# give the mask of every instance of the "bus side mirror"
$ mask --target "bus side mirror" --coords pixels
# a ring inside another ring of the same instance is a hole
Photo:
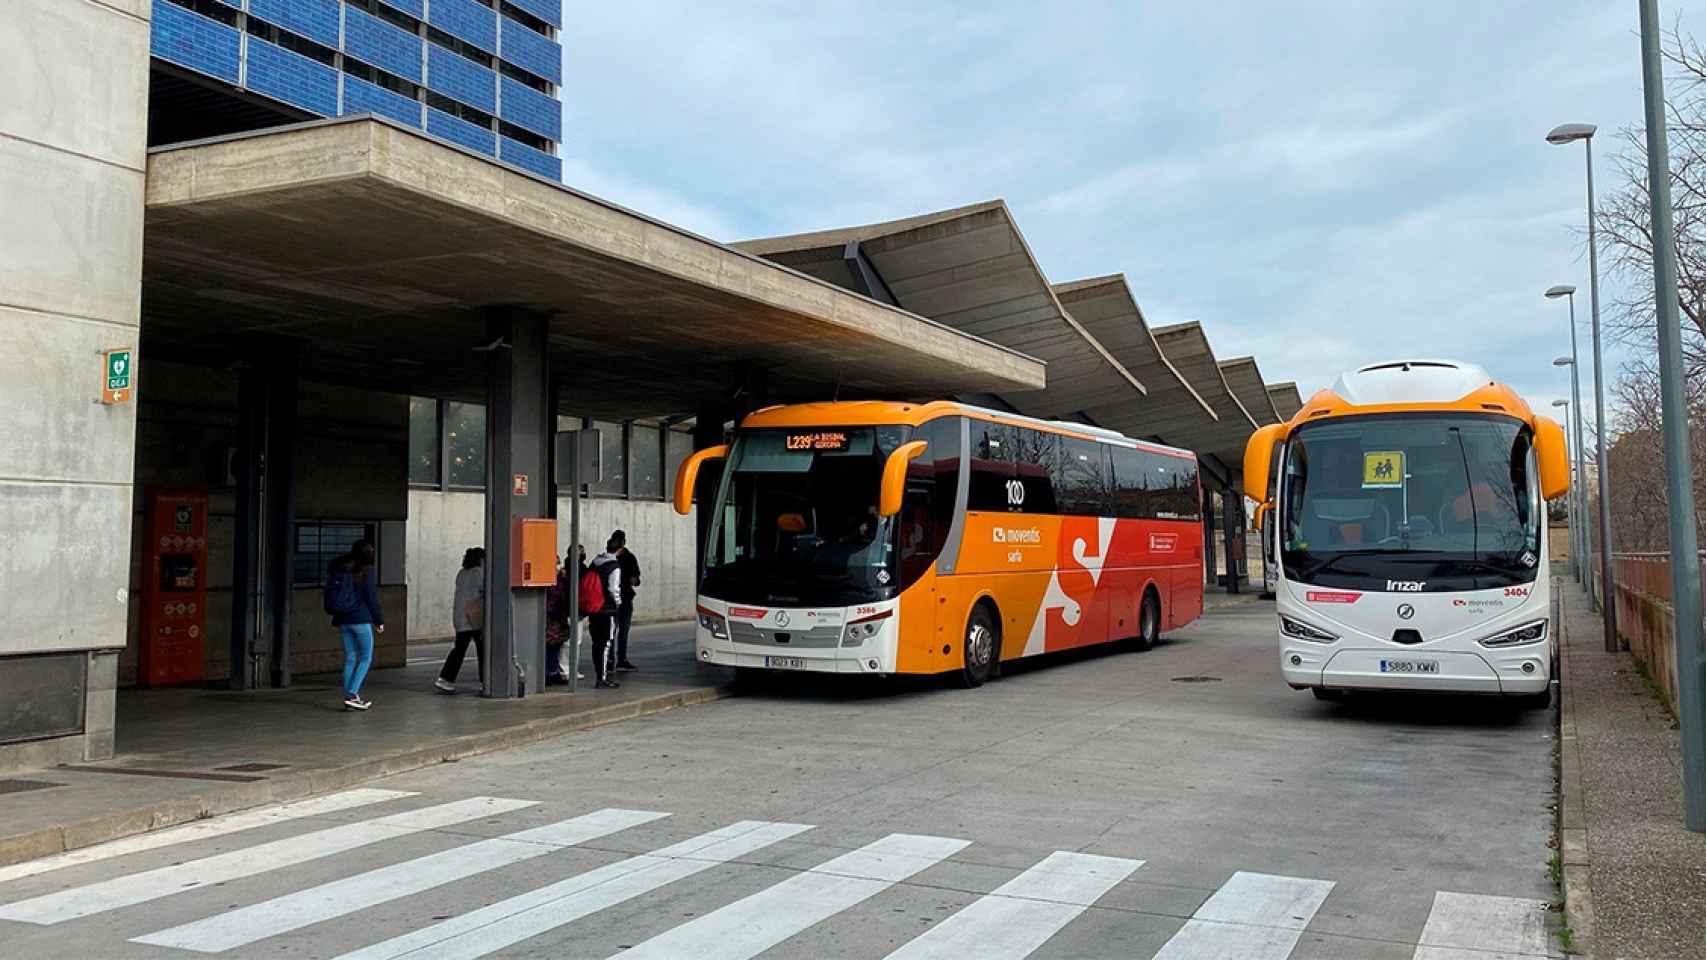
[[[1557,422],[1543,416],[1535,417],[1534,443],[1542,497],[1546,500],[1556,499],[1568,492],[1570,483],[1570,467],[1564,430]]]
[[[1242,488],[1245,496],[1259,503],[1266,503],[1268,496],[1269,474],[1273,452],[1276,445],[1284,436],[1286,424],[1271,424],[1257,429],[1247,442],[1243,463]]]
[[[705,461],[725,459],[730,448],[726,445],[719,445],[694,452],[679,466],[674,489],[673,506],[678,514],[685,516],[691,513],[693,496],[700,468]]]
[[[906,475],[909,462],[924,452],[927,447],[926,441],[911,441],[900,446],[887,457],[883,469],[878,512],[881,517],[892,517],[900,512],[904,495]]]
[[[1272,504],[1269,502],[1263,502],[1258,504],[1253,515],[1253,523],[1256,529],[1260,530],[1264,528],[1266,520],[1272,509]]]

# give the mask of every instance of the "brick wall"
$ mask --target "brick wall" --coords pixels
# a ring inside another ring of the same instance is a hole
[[[150,43],[152,56],[234,83],[238,77],[240,35],[235,29],[163,0],[154,0]]]
[[[493,9],[470,0],[433,0],[428,11],[430,24],[493,53],[497,52],[497,12]]]
[[[416,83],[422,80],[422,41],[419,37],[351,6],[346,12],[345,33],[345,52],[357,59]]]
[[[496,73],[442,47],[428,43],[427,88],[489,113],[496,111]]]
[[[562,117],[562,106],[556,99],[507,77],[501,77],[502,93],[501,118],[554,141],[561,141]]]
[[[250,0],[249,11],[251,15],[331,48],[337,48],[339,43],[339,0]]]
[[[248,43],[247,87],[255,91],[324,116],[334,116],[337,112],[337,72],[331,67],[251,36]]]
[[[561,47],[552,40],[505,16],[502,20],[502,58],[556,84],[561,84],[562,66]]]

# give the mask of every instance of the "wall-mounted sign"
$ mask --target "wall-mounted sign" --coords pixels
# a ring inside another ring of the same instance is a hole
[[[127,403],[132,399],[134,379],[134,363],[132,347],[121,347],[105,350],[103,357],[103,367],[104,385],[100,402],[110,405]]]
[[[849,439],[847,433],[840,431],[813,431],[811,432],[791,433],[786,436],[786,448],[791,451],[828,451],[837,452],[849,449]]]
[[[527,495],[529,488],[529,477],[525,474],[515,474],[513,477],[513,495],[518,496],[523,496]]]

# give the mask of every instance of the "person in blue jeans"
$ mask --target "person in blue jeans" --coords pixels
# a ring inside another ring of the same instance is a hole
[[[370,541],[361,540],[353,544],[349,553],[334,560],[328,573],[328,609],[333,615],[333,625],[339,628],[345,652],[343,673],[344,707],[349,710],[365,711],[373,705],[360,694],[371,663],[375,634],[384,632],[384,618],[378,595],[374,545]]]

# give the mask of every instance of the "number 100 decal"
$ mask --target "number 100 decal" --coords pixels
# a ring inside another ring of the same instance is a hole
[[[1025,500],[1025,488],[1023,482],[1017,479],[1012,479],[1005,482],[1007,502],[1009,506],[1022,506]]]

